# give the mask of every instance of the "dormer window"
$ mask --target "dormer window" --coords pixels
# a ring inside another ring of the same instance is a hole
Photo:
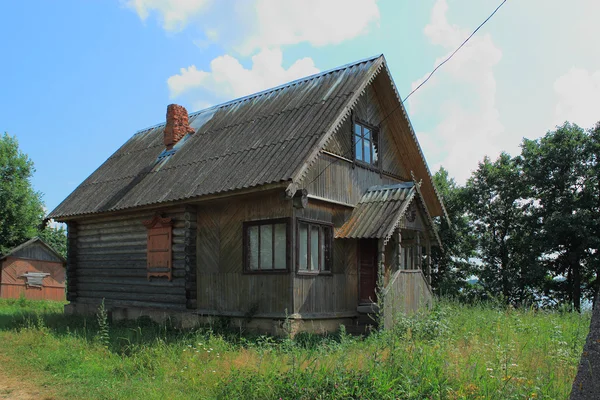
[[[353,133],[355,156],[355,160],[371,165],[376,166],[378,163],[378,130],[374,127],[361,123],[355,121]]]

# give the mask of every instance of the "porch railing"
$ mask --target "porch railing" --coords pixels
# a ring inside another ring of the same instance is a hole
[[[417,269],[415,270],[399,270],[395,271],[386,287],[383,291],[383,315],[384,329],[390,329],[393,325],[396,319],[399,314],[412,314],[424,307],[430,308],[433,304],[433,293],[422,270]]]

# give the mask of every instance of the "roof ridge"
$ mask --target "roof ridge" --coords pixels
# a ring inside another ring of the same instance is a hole
[[[369,57],[355,61],[333,68],[300,78],[257,92],[208,107],[203,109],[188,113],[189,117],[195,116],[212,109],[216,109],[232,105],[241,102],[289,87],[297,84],[316,79],[329,74],[377,59],[383,56],[383,54],[379,54],[374,56]],[[136,131],[133,136],[161,126],[166,124],[162,122],[146,128]]]

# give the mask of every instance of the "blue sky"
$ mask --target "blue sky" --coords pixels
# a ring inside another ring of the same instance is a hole
[[[17,136],[22,149],[35,161],[34,187],[43,193],[47,209],[52,209],[137,130],[163,121],[167,103],[179,103],[193,111],[309,74],[384,52],[399,91],[404,97],[499,4],[500,0],[133,0],[96,1],[69,0],[49,1],[1,2],[0,40],[4,60],[0,64],[0,130]],[[492,20],[447,64],[407,102],[410,116],[432,171],[443,165],[462,183],[485,155],[496,156],[502,149],[515,154],[523,137],[536,138],[566,119],[588,128],[600,118],[600,53],[596,49],[600,31],[596,18],[600,13],[600,0],[508,0]]]

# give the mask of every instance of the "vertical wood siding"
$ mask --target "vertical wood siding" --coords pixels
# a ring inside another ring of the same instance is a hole
[[[186,241],[186,232],[190,229],[186,221],[186,208],[162,210],[163,217],[171,217],[173,221],[172,244],[173,277],[171,282],[164,278],[147,278],[147,230],[142,222],[153,217],[154,211],[132,213],[121,216],[96,217],[78,221],[76,226],[69,225],[69,244],[76,243],[76,250],[70,247],[69,260],[74,266],[74,277],[77,282],[69,283],[69,291],[73,287],[76,291],[75,301],[83,303],[97,304],[104,299],[109,306],[136,306],[181,309],[186,307],[187,299],[185,286],[186,277],[194,271],[186,272],[186,251],[192,251]],[[73,273],[69,264],[69,282]]]
[[[309,194],[314,195],[328,199],[355,205],[361,198],[369,187],[377,185],[381,185],[394,184],[402,181],[385,175],[382,176],[377,172],[359,166],[353,167],[351,163],[326,154],[321,154],[308,172],[302,183],[303,188],[307,189]]]
[[[244,196],[243,199],[228,200],[198,207],[197,216],[197,299],[199,312],[229,315],[269,315],[282,317],[291,310],[290,287],[290,272],[285,272],[248,274],[243,272],[243,222],[248,221],[292,217],[292,201],[284,200],[282,191]]]
[[[294,313],[303,314],[327,314],[355,312],[358,302],[358,286],[356,240],[333,239],[333,259],[332,274],[326,275],[303,275],[293,274],[293,297]],[[320,222],[333,223],[335,228],[341,226],[351,211],[351,208],[324,202],[310,200],[307,208],[295,210],[295,216]]]
[[[410,180],[410,171],[406,171],[402,164],[401,155],[401,150],[397,148],[397,144],[391,135],[396,133],[380,125],[381,121],[386,117],[378,96],[373,85],[369,85],[363,94],[359,99],[353,110],[354,115],[356,119],[366,122],[374,126],[379,126],[381,138],[381,149],[379,149],[380,157],[382,161],[383,171],[403,178],[405,180]],[[353,138],[352,133],[352,123],[349,117],[336,132],[325,147],[324,150],[328,151],[346,158],[351,159],[352,155]],[[357,165],[356,168],[362,168]]]
[[[407,271],[401,270],[395,272],[391,279],[390,283],[386,288],[386,293],[384,297],[384,327],[388,329],[393,326],[396,317],[400,314],[410,314],[416,312],[420,309],[426,307],[431,307],[433,303],[433,296],[424,276],[420,270],[415,270]]]

